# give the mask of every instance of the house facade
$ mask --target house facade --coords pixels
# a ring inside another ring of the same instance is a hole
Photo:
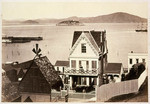
[[[148,54],[146,53],[138,53],[130,52],[132,53],[128,53],[128,72],[129,72],[133,65],[139,63],[145,63],[145,66],[147,69],[148,65]]]
[[[75,31],[74,33],[71,50],[70,49],[69,62],[69,66],[67,69],[66,68],[64,73],[69,79],[69,83],[70,89],[74,89],[74,87],[79,86],[84,86],[97,85],[99,84],[98,75],[100,70],[104,70],[100,68],[102,67],[101,66],[105,67],[107,62],[107,49],[106,32],[104,31]],[[102,53],[103,55],[103,57],[101,59],[99,58]],[[103,66],[100,61],[100,60],[103,60]]]

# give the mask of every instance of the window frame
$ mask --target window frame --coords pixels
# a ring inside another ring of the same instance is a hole
[[[136,58],[136,64],[139,63],[139,58]]]
[[[81,46],[81,53],[86,53],[87,52],[86,47],[86,43],[82,43]]]
[[[129,64],[133,64],[133,59],[131,57],[129,60]]]

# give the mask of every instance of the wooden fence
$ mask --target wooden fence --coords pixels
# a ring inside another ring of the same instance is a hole
[[[138,91],[140,87],[143,83],[147,75],[147,70],[146,70],[140,75],[141,76],[137,79],[126,81],[116,83],[106,84],[96,88],[96,98],[97,102],[101,102],[106,101],[111,98],[115,96],[126,94],[138,92]]]

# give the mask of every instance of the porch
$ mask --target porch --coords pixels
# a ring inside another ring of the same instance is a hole
[[[69,89],[71,90],[75,90],[77,92],[88,92],[94,90],[92,89],[96,89],[94,88],[97,84],[98,86],[98,77],[96,76],[82,76],[70,75],[69,78]]]
[[[98,74],[98,69],[95,68],[91,69],[87,69],[77,68],[79,69],[75,68],[70,68],[72,69],[69,68],[67,69],[65,69],[64,74],[67,75],[75,75],[88,76],[97,76]]]

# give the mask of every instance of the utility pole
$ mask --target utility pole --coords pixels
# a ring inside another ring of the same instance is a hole
[[[99,54],[99,66],[101,66],[99,69],[99,85],[100,87],[103,83],[103,54]]]
[[[106,67],[107,59],[107,55],[108,51],[107,46],[106,33],[106,31],[102,32],[102,36],[101,34],[102,38],[102,44],[100,48],[99,57],[99,67],[100,65],[99,70],[99,86],[103,85],[103,74],[104,70]],[[105,60],[105,65],[104,67],[104,62]],[[106,59],[104,59],[104,58],[105,58]]]

